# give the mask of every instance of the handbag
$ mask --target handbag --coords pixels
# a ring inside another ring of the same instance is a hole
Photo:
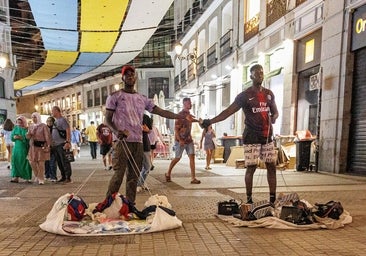
[[[33,143],[34,146],[37,147],[44,147],[46,142],[44,141],[40,141],[34,140]]]
[[[75,160],[73,152],[68,150],[65,150],[64,153],[64,161],[67,162],[74,162]]]
[[[223,215],[229,215],[238,214],[239,212],[239,205],[234,199],[230,199],[232,200],[226,201],[218,202],[218,214]]]

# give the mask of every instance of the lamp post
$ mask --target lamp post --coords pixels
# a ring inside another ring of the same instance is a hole
[[[183,48],[181,43],[177,43],[175,46],[175,52],[179,60],[189,60],[193,62],[196,66],[196,71],[197,69],[197,48],[195,48],[193,49],[193,53],[189,53],[185,56],[181,56]]]
[[[182,56],[182,52],[183,48],[182,44],[180,42],[175,45],[174,49],[178,59],[181,60],[188,60],[194,63],[195,76],[197,84],[195,89],[198,90],[199,86],[199,82],[198,67],[198,63],[197,48],[194,48],[193,51],[186,54],[188,55]],[[195,114],[196,116],[198,113],[198,109],[196,109]]]

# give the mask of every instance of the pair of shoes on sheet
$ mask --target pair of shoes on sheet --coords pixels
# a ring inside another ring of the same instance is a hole
[[[191,180],[191,182],[189,183],[194,184],[200,184],[201,182],[201,181],[195,178],[196,179]]]
[[[171,182],[171,177],[169,175],[165,174],[165,178],[166,182]]]

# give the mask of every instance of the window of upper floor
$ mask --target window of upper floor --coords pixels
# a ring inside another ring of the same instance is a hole
[[[87,107],[92,107],[93,105],[93,94],[91,90],[89,91],[87,91]]]
[[[154,99],[154,94],[159,95],[160,91],[163,91],[165,97],[169,97],[169,78],[165,77],[154,77],[148,79],[148,97],[152,99],[153,97]]]
[[[94,106],[99,106],[101,104],[100,89],[98,88],[94,90]]]
[[[108,88],[109,87],[105,86],[101,88],[102,100],[101,98],[102,102],[102,105],[105,105],[108,95]]]
[[[5,79],[1,77],[0,78],[0,98],[5,98],[6,94],[5,96]]]
[[[245,21],[248,21],[256,17],[260,12],[260,2],[262,1],[256,0],[246,0],[244,9],[245,11],[244,15]]]

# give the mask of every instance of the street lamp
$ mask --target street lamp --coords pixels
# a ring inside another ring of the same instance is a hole
[[[195,48],[193,49],[193,53],[189,53],[185,56],[180,55],[182,54],[183,47],[181,43],[180,42],[176,44],[174,50],[175,48],[175,53],[177,54],[177,58],[180,60],[189,60],[193,62],[195,64],[197,64],[197,48]]]

